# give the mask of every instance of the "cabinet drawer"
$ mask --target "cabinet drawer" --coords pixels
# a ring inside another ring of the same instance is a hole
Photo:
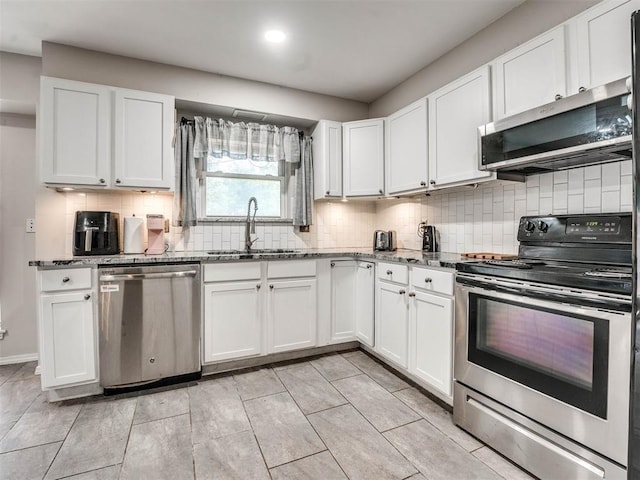
[[[412,287],[418,288],[424,290],[440,293],[447,295],[453,295],[454,281],[454,273],[441,270],[414,267],[412,271],[412,278],[411,283]]]
[[[62,291],[84,289],[91,289],[91,268],[80,268],[78,269],[65,269],[45,270],[40,272],[40,291]]]
[[[241,263],[213,263],[204,265],[204,282],[223,281],[248,280],[260,279],[261,275],[261,262],[243,262]]]
[[[377,268],[377,272],[378,278],[385,280],[403,284],[408,284],[408,269],[407,265],[390,263],[379,263]]]
[[[270,278],[307,277],[314,276],[316,275],[316,260],[288,260],[290,261],[268,262],[268,272],[267,277]]]

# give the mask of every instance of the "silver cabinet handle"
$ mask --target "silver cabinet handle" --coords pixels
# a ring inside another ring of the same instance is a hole
[[[372,267],[372,265],[368,264],[366,266],[367,269],[371,269]]]
[[[269,284],[269,287],[272,291],[274,289],[274,285],[272,283],[270,286]]]
[[[408,295],[408,296],[413,298],[414,296],[415,298],[416,294],[415,292],[410,292]]]
[[[326,195],[329,195],[330,193],[330,192],[328,189],[326,192]]]
[[[581,93],[586,91],[586,88],[584,86],[580,86],[582,87],[579,87],[578,92]]]
[[[102,185],[103,184],[107,182],[106,181],[104,178],[100,178],[99,181]]]
[[[257,283],[256,285],[256,289],[259,290],[260,290],[261,286],[261,283]]]
[[[66,277],[66,276],[62,278],[62,282],[64,283],[68,283],[70,281],[70,277]]]
[[[425,181],[421,181],[420,183],[420,187],[421,185],[422,187],[426,186],[426,182]]]
[[[432,278],[427,277],[424,279],[425,283],[432,283],[433,279],[432,281]]]
[[[398,293],[401,295],[403,295],[407,292],[403,289],[400,289]]]
[[[387,270],[386,273],[388,275],[392,275],[393,271],[392,273],[392,270]]]
[[[331,268],[335,267],[335,263],[333,262],[331,262],[330,265]]]
[[[560,94],[556,94],[555,97],[554,97],[556,101],[562,99],[563,97],[564,96]]]
[[[131,274],[101,275],[99,278],[100,281],[118,281],[122,280],[125,281],[132,280],[149,279],[172,278],[191,277],[195,277],[197,273],[196,269],[186,271],[167,272],[159,273]]]
[[[382,194],[384,193],[382,189],[379,189],[379,193]]]
[[[121,180],[120,179],[116,179],[115,182],[116,184],[120,184],[121,182]]]
[[[433,185],[437,184],[436,183],[436,181],[434,180],[430,180],[430,184]]]
[[[85,300],[89,300],[91,297],[91,295],[89,294],[85,294],[84,297]]]

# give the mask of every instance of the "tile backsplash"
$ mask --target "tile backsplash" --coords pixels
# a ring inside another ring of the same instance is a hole
[[[300,233],[292,225],[272,224],[259,224],[255,227],[258,238],[254,248],[304,248],[371,247],[374,229],[396,230],[399,248],[421,249],[421,240],[417,234],[417,226],[422,219],[436,226],[440,236],[440,251],[448,252],[490,251],[504,253],[516,253],[518,244],[516,237],[519,218],[524,215],[590,213],[632,211],[632,167],[631,160],[526,177],[526,182],[493,182],[473,188],[469,187],[406,198],[374,201],[320,202],[314,203],[314,223],[308,233]],[[167,218],[172,219],[172,194],[106,192],[88,193],[66,192],[65,232],[67,236],[65,253],[70,256],[75,210],[106,210],[120,213],[121,218],[133,215],[162,214]],[[209,223],[185,230],[172,226],[165,238],[171,251],[223,250],[243,248],[244,228],[243,223]]]

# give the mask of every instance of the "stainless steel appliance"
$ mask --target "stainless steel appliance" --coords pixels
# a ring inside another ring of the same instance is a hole
[[[519,172],[525,175],[631,158],[631,116],[627,106],[628,92],[625,78],[617,81],[573,95],[519,114],[479,127],[481,155],[479,169],[484,170],[495,170],[499,172]]]
[[[200,264],[195,264],[101,268],[99,272],[100,305],[99,322],[100,382],[106,394],[144,386],[156,385],[160,382],[181,381],[200,377],[201,370],[199,349],[200,339]]]
[[[439,248],[436,228],[432,225],[427,225],[426,222],[421,222],[418,227],[418,234],[422,239],[422,250],[425,252],[438,252]]]
[[[389,231],[377,230],[374,233],[373,244],[374,242],[374,250],[379,251],[395,251],[397,248],[396,232],[392,230]]]
[[[118,213],[99,211],[76,211],[75,220],[73,242],[73,255],[110,255],[119,253],[119,217]]]
[[[612,214],[523,217],[518,225],[519,257],[514,260],[488,260],[458,264],[456,278],[454,419],[456,423],[540,478],[627,479],[627,444],[631,351],[631,309],[632,287],[631,260],[632,219],[630,213]]]

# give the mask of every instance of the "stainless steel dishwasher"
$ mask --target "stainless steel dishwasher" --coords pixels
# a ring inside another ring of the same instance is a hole
[[[200,264],[181,264],[131,267],[102,267],[99,271],[100,304],[99,325],[100,383],[107,394],[199,378],[201,370],[199,349],[200,339]]]

